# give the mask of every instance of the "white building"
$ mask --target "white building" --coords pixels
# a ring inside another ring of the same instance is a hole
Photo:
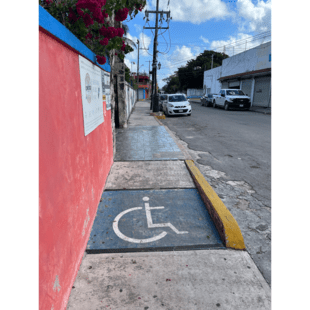
[[[187,93],[186,94],[188,98],[200,98],[202,97],[204,93],[203,89],[187,89]]]
[[[209,70],[204,72],[204,89],[206,93],[219,93],[220,89],[233,88],[243,90],[244,93],[251,97],[251,102],[252,106],[271,107],[271,42],[269,42],[256,47],[223,60],[222,66]]]

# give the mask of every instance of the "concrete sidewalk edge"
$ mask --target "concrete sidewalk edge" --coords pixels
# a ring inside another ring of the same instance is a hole
[[[162,123],[154,116],[157,122],[167,130],[170,135],[174,140],[185,156],[186,158],[185,162],[187,167],[205,205],[225,246],[229,248],[241,250],[245,250],[245,246],[243,237],[241,231],[237,222],[230,212],[212,188],[195,165],[193,160],[189,153],[185,150],[183,146],[178,143],[174,135],[169,128]]]
[[[237,222],[233,216],[215,192],[203,176],[199,169],[195,165],[193,160],[185,160],[186,165],[202,198],[211,217],[221,238],[223,242],[226,247],[239,250],[245,250],[245,246],[243,237],[241,231]]]

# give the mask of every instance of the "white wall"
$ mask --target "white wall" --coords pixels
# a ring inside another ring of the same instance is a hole
[[[221,77],[228,76],[236,74],[250,71],[254,71],[269,68],[271,68],[271,63],[270,59],[271,51],[271,41],[244,52],[223,60],[222,66],[210,70],[204,71],[204,81],[203,83],[206,90],[209,88],[211,93],[217,93],[220,91],[222,84],[217,80]]]
[[[269,55],[271,55],[271,42],[266,43],[249,50],[231,57],[223,60],[222,67],[222,76],[228,76],[236,74],[250,71],[254,71],[269,68],[271,68],[271,61],[269,61]]]
[[[127,119],[129,119],[131,112],[133,108],[134,107],[137,100],[137,91],[132,88],[129,83],[125,82],[125,90],[127,114]]]
[[[201,97],[203,94],[203,89],[187,89],[187,97]]]
[[[222,70],[221,66],[204,72],[204,86],[206,89],[206,94],[208,88],[210,89],[209,93],[219,93],[219,92],[221,88],[221,84],[218,80],[222,75],[221,76]]]

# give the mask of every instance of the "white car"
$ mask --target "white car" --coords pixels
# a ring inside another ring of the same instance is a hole
[[[250,97],[244,94],[242,90],[236,89],[222,89],[219,94],[215,99],[213,103],[213,108],[218,107],[216,106],[222,107],[226,110],[231,109],[236,109],[249,110],[251,106]]]
[[[190,116],[192,111],[191,105],[188,99],[187,100],[184,94],[167,94],[167,98],[163,102],[163,110],[166,116],[175,115],[186,115]]]

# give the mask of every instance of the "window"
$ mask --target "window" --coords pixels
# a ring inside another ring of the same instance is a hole
[[[169,102],[179,102],[186,101],[186,99],[184,95],[171,95],[173,96],[169,96]]]
[[[243,91],[239,90],[228,90],[227,93],[227,95],[244,95]]]

